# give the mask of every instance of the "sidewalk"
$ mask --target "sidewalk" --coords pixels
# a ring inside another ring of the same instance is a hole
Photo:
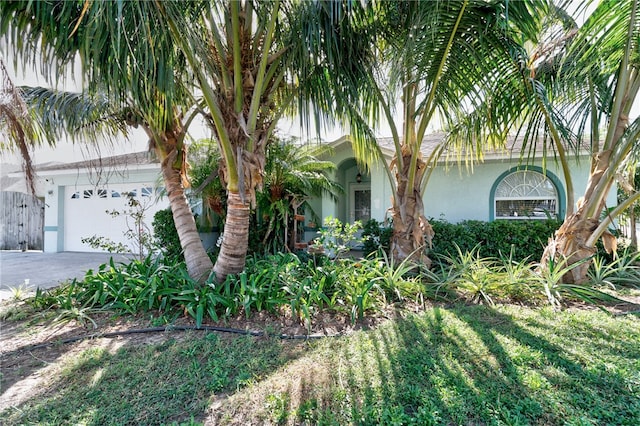
[[[127,257],[121,254],[72,252],[46,253],[35,251],[0,251],[0,300],[12,297],[11,288],[23,286],[34,292],[36,288],[50,288],[75,278],[82,278],[88,269],[95,269],[103,263],[108,263],[112,256],[116,263],[127,261]]]

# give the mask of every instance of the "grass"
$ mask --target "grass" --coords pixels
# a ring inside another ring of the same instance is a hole
[[[214,334],[192,334],[144,345],[125,345],[116,350],[89,348],[72,357],[58,359],[59,369],[28,401],[0,413],[3,424],[247,424],[405,425],[452,424],[523,425],[527,424],[614,425],[640,425],[640,321],[633,315],[614,317],[597,310],[555,311],[549,308],[538,309],[510,306],[454,306],[434,308],[382,325],[375,330],[358,332],[348,337],[298,343],[260,338],[221,338]]]
[[[52,381],[47,384],[46,389],[20,407],[2,412],[3,424],[88,424],[99,425],[134,424],[152,424],[156,425],[187,420],[195,413],[202,413],[206,410],[209,400],[217,395],[242,389],[283,362],[282,347],[274,342],[260,341],[245,337],[231,340],[221,339],[215,334],[186,335],[183,339],[170,338],[157,344],[122,347],[113,353],[107,348],[90,348],[63,362]]]

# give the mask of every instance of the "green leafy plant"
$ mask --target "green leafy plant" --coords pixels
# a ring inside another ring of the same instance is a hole
[[[388,300],[392,300],[403,301],[405,297],[409,297],[423,299],[423,285],[418,280],[417,270],[420,266],[412,262],[410,256],[398,264],[383,250],[379,251],[381,257],[370,257],[369,260],[375,262],[372,269],[377,275],[379,279],[379,284],[385,295]]]
[[[340,284],[338,288],[340,293],[339,298],[343,300],[349,311],[352,323],[362,319],[366,311],[374,309],[378,306],[377,297],[384,298],[384,293],[380,285],[381,277],[377,270],[378,266],[377,262],[362,260],[343,259],[335,263],[338,270],[339,280]]]
[[[153,310],[166,311],[172,308],[173,298],[179,293],[181,286],[191,282],[183,264],[168,266],[162,259],[149,256],[142,260],[133,260],[129,263],[116,264],[112,258],[109,263],[100,265],[97,270],[89,270],[81,281],[76,279],[55,289],[37,292],[35,298],[29,302],[35,307],[72,310],[81,308],[110,310],[124,312],[133,314]]]
[[[463,252],[460,247],[454,244],[457,251],[457,256],[446,256],[442,258],[448,263],[450,272],[447,277],[447,282],[466,297],[474,303],[480,303],[484,302],[493,305],[494,303],[492,296],[497,293],[500,287],[504,285],[499,275],[494,272],[497,266],[497,259],[488,257],[481,257],[478,244],[470,251]]]
[[[279,251],[294,250],[296,239],[300,237],[299,233],[303,231],[303,223],[296,220],[295,214],[310,214],[312,218],[317,219],[317,215],[306,200],[311,197],[321,197],[325,195],[335,199],[340,194],[344,192],[342,187],[331,179],[328,174],[337,168],[333,162],[318,158],[332,154],[332,148],[325,144],[302,144],[294,139],[279,139],[274,137],[267,147],[264,172],[264,187],[256,196],[257,206],[251,234],[259,237],[253,247],[253,252],[266,253],[275,253]]]
[[[17,301],[21,300],[26,297],[26,296],[32,289],[29,283],[29,279],[25,279],[24,282],[17,286],[8,287],[11,292],[12,299]]]
[[[375,219],[371,219],[363,225],[362,233],[363,243],[363,254],[366,256],[382,251],[388,254],[389,253],[390,241],[393,231],[392,226],[387,226],[383,223],[379,222]]]
[[[502,274],[503,280],[505,284],[504,289],[511,301],[529,302],[530,303],[535,302],[537,295],[531,284],[533,272],[532,267],[528,257],[520,260],[514,260],[514,250],[513,247],[508,256],[504,256],[501,252],[496,272]]]
[[[511,253],[512,260],[519,262],[526,258],[539,259],[542,255],[543,249],[547,241],[560,226],[560,222],[556,220],[498,220],[487,222],[471,220],[453,224],[442,219],[430,221],[435,233],[431,255],[437,257],[441,255],[448,257],[456,256],[458,251],[450,244],[454,241],[462,252],[470,252],[477,246],[481,257],[499,258],[502,253]]]
[[[351,248],[357,244],[362,243],[362,238],[357,235],[362,228],[362,225],[358,220],[352,224],[348,223],[344,224],[338,219],[330,216],[324,219],[323,226],[319,231],[320,235],[318,239],[319,244],[324,248],[325,252],[329,257],[337,259],[349,252]]]
[[[153,228],[153,235],[157,246],[165,256],[181,261],[183,260],[183,256],[179,238],[175,225],[172,212],[170,208],[160,210],[155,213],[152,224]]]
[[[562,279],[565,274],[584,263],[590,261],[589,258],[570,264],[563,258],[550,259],[546,264],[537,264],[536,272],[533,276],[542,289],[549,302],[554,308],[559,309],[563,298],[569,298],[600,306],[600,302],[621,301],[615,297],[599,290],[588,284],[579,284],[563,283]]]
[[[184,310],[182,311],[195,319],[196,327],[200,327],[204,320],[205,314],[214,321],[218,321],[218,311],[221,307],[230,308],[225,314],[230,314],[235,312],[234,306],[228,298],[223,297],[217,292],[214,284],[210,283],[203,285],[191,285],[194,283],[187,283],[173,299]]]
[[[634,252],[627,249],[613,261],[609,261],[602,256],[596,255],[589,270],[588,275],[592,283],[596,285],[605,285],[614,289],[618,286],[626,286],[640,288],[640,252]]]
[[[81,242],[88,245],[93,248],[105,251],[111,253],[130,253],[131,251],[130,247],[122,243],[114,241],[107,237],[94,235],[90,237],[85,237],[81,238]]]
[[[311,326],[312,314],[309,301],[310,279],[303,279],[287,283],[287,284],[282,287],[286,295],[291,312],[294,317],[302,319],[309,330]]]

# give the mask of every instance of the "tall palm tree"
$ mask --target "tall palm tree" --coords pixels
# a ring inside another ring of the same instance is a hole
[[[357,8],[360,2],[304,2],[295,0],[267,2],[222,0],[217,1],[88,2],[79,0],[70,2],[4,2],[0,4],[1,30],[9,33],[12,43],[22,51],[34,52],[32,42],[43,42],[43,62],[58,65],[69,63],[76,53],[80,55],[90,90],[100,86],[108,88],[110,97],[132,104],[134,115],[144,122],[167,171],[165,178],[172,195],[169,200],[176,205],[183,197],[175,178],[184,163],[182,108],[192,97],[193,88],[184,82],[196,83],[200,91],[223,158],[222,172],[227,188],[227,216],[225,237],[214,270],[218,279],[243,270],[246,256],[250,206],[262,181],[265,148],[280,116],[293,110],[296,98],[303,117],[319,116],[309,113],[309,98],[316,99],[312,108],[329,110],[332,105],[323,97],[331,95],[326,86],[303,84],[312,76],[326,77],[331,64],[340,63],[340,69],[356,69],[371,62],[362,55],[358,34],[350,33],[351,21],[345,18],[351,8]],[[195,225],[175,221],[180,231],[195,230]],[[186,252],[196,239],[182,240]],[[198,267],[189,270],[198,275],[206,268]],[[193,78],[183,78],[185,69],[193,73]],[[355,85],[359,78],[351,73],[351,86]],[[175,219],[188,217],[174,211]]]
[[[296,98],[303,117],[307,117],[309,97],[314,99],[316,108],[329,109],[328,90],[313,90],[324,87],[305,84],[315,75],[324,75],[328,70],[326,63],[341,60],[345,69],[362,59],[362,55],[348,55],[348,46],[358,41],[344,17],[352,2],[318,2],[282,1],[264,2],[227,0],[203,3],[197,13],[187,18],[182,12],[182,1],[155,1],[175,39],[194,73],[210,115],[210,119],[223,160],[221,171],[227,191],[227,212],[223,242],[214,269],[217,279],[222,280],[228,275],[240,272],[244,268],[248,244],[249,223],[251,206],[255,205],[256,193],[262,186],[266,149],[279,118],[293,108]]]
[[[638,9],[638,0],[627,0],[618,2],[600,2],[582,26],[578,27],[568,14],[558,7],[551,17],[553,37],[533,51],[522,85],[507,83],[504,92],[513,100],[500,106],[519,112],[519,123],[527,141],[524,150],[535,151],[537,144],[543,144],[543,150],[554,154],[562,167],[567,185],[567,210],[563,223],[545,249],[541,263],[546,268],[550,261],[564,262],[575,267],[562,278],[568,283],[584,283],[587,279],[588,259],[595,254],[597,241],[602,238],[606,250],[614,252],[617,239],[607,230],[614,219],[640,198],[640,192],[631,190],[624,202],[605,213],[606,199],[633,154],[637,158],[640,133],[640,119],[630,120],[630,111],[640,89],[640,71]],[[586,150],[590,155],[590,174],[583,196],[574,201],[570,162],[574,155]],[[577,8],[581,11],[592,2],[586,1]]]
[[[367,49],[377,49],[378,63],[360,83],[364,88],[357,94],[346,91],[352,98],[344,100],[353,106],[343,108],[352,130],[356,155],[367,163],[382,157],[375,145],[372,129],[381,114],[389,124],[395,149],[395,157],[385,170],[393,188],[392,215],[394,231],[391,242],[391,255],[398,259],[412,258],[427,264],[431,263],[424,248],[430,246],[433,231],[424,213],[424,192],[431,172],[446,147],[455,152],[465,151],[480,156],[486,146],[503,144],[506,138],[506,122],[491,117],[470,115],[490,94],[499,75],[519,75],[524,52],[515,41],[515,37],[532,31],[536,18],[535,7],[542,2],[468,1],[450,2],[369,2],[359,21],[363,34],[371,36]],[[448,139],[427,158],[423,158],[422,143],[429,128],[439,125],[450,127],[464,118],[468,121],[464,132],[451,132]],[[395,123],[394,112],[398,102],[401,109],[402,123]],[[337,93],[337,102],[343,102]]]
[[[74,62],[79,57],[87,90],[92,93],[100,91],[106,93],[110,101],[129,111],[129,123],[143,127],[149,138],[150,149],[154,149],[161,161],[162,174],[190,276],[202,281],[210,274],[212,264],[199,238],[194,219],[184,194],[184,179],[186,160],[185,133],[199,108],[190,108],[194,103],[194,88],[185,74],[184,59],[174,47],[174,41],[153,4],[149,2],[112,2],[58,1],[36,2],[7,1],[0,4],[0,29],[16,52],[21,53],[25,63],[35,58],[41,59],[41,67],[52,81],[56,79],[60,69]],[[182,13],[187,13],[192,4],[183,3]]]
[[[571,264],[583,262],[565,277],[566,281],[580,283],[586,281],[588,264],[583,261],[594,255],[596,242],[602,237],[606,250],[615,250],[615,239],[607,230],[614,218],[640,198],[640,192],[632,192],[629,197],[602,218],[607,196],[615,184],[622,167],[630,155],[638,153],[638,141],[640,137],[640,117],[630,122],[630,112],[640,89],[640,50],[639,4],[638,0],[628,0],[619,2],[601,2],[580,29],[568,52],[579,65],[562,68],[557,82],[565,85],[569,81],[586,81],[586,90],[580,93],[588,108],[583,109],[573,122],[583,123],[588,120],[590,127],[588,138],[591,157],[591,172],[584,194],[577,203],[575,211],[566,217],[562,225],[546,248],[543,260],[562,257]],[[599,83],[606,83],[605,97],[597,98]]]

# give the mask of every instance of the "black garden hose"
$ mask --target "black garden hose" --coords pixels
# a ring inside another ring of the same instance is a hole
[[[43,348],[58,344],[66,344],[89,339],[100,338],[111,338],[125,335],[173,331],[206,331],[244,335],[248,335],[256,337],[270,336],[285,340],[304,340],[319,339],[327,337],[338,337],[341,335],[328,336],[319,334],[301,335],[280,334],[274,335],[264,332],[223,327],[211,326],[182,326],[176,325],[174,326],[145,328],[139,329],[133,329],[104,333],[89,334],[40,344],[31,346],[24,347],[24,349],[31,350]]]

